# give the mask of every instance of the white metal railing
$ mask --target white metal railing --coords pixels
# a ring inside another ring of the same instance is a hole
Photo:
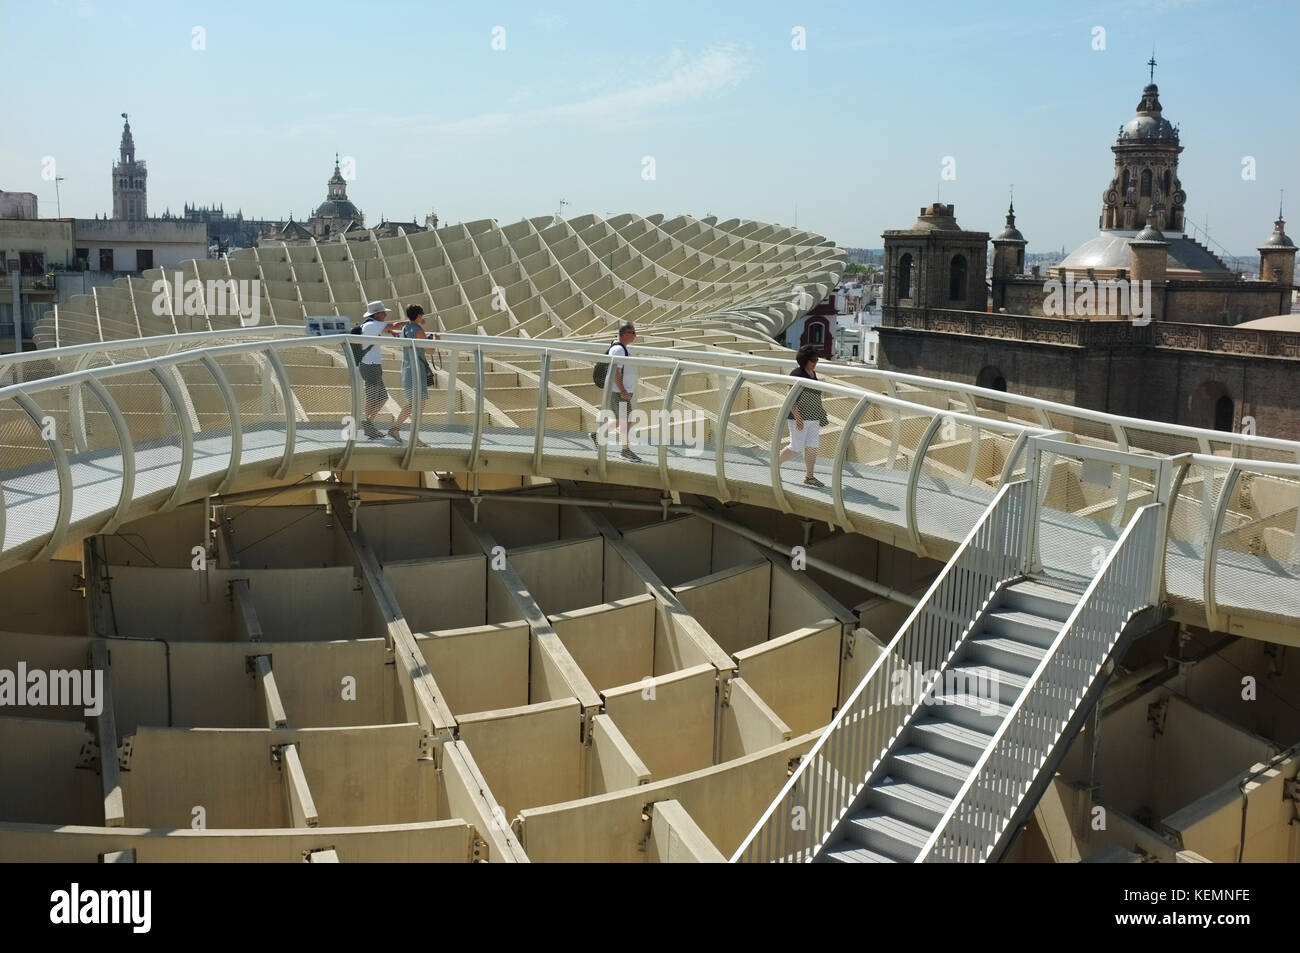
[[[1249,462],[1199,454],[1184,454],[1170,460],[1176,469],[1168,527],[1187,509],[1201,511],[1186,522],[1199,527],[1185,541],[1200,551],[1200,591],[1171,590],[1171,595],[1185,598],[1200,596],[1208,629],[1225,632],[1230,626],[1222,605],[1232,606],[1234,614],[1244,609],[1248,615],[1270,608],[1268,602],[1280,594],[1279,584],[1294,591],[1300,584],[1300,465],[1253,461]],[[1221,580],[1220,565],[1226,537],[1236,537],[1235,552],[1255,557],[1273,570],[1272,574],[1254,577],[1237,573]],[[1300,597],[1270,613],[1281,618],[1293,618],[1300,602]],[[1194,469],[1200,476],[1202,492],[1182,493]],[[1177,539],[1167,530],[1167,546],[1172,550]],[[1222,481],[1216,495],[1212,475]]]
[[[41,349],[0,355],[0,386],[17,383],[29,383],[94,366],[115,364],[115,357],[122,362],[198,348],[217,346],[248,340],[256,341],[280,338],[298,338],[305,335],[305,329],[269,325],[214,331],[190,332],[96,342],[51,349]]]
[[[114,527],[135,510],[140,445],[161,439],[159,426],[170,435],[176,474],[161,509],[229,488],[243,467],[251,432],[269,425],[279,428],[282,442],[273,462],[261,462],[267,476],[282,480],[310,463],[318,468],[322,445],[328,449],[330,469],[346,469],[358,451],[384,450],[357,437],[363,391],[350,346],[359,341],[354,335],[277,337],[211,345],[218,336],[199,335],[167,340],[141,358],[139,340],[102,348],[132,360],[105,364],[97,348],[77,353],[70,373],[0,388],[0,494],[0,567],[18,557],[6,523],[32,512],[17,510],[21,497],[10,481],[43,460],[59,490],[57,504],[38,534],[24,533],[22,555],[53,553],[63,544],[74,522],[85,523],[85,493],[73,478],[73,466],[112,450],[122,455],[123,478],[118,499],[101,501],[99,526],[78,527],[91,533]],[[480,466],[489,416],[508,426],[508,415],[491,409],[484,381],[486,363],[509,367],[511,359],[545,358],[547,369],[561,361],[587,368],[600,355],[565,344],[521,347],[517,340],[476,336],[449,340],[368,339],[398,358],[407,349],[443,351],[443,375],[449,390],[443,417],[432,422],[418,387],[405,447],[390,448],[380,467],[475,470]],[[1021,447],[1035,428],[1016,423],[996,424],[831,382],[800,381],[785,375],[641,355],[608,359],[672,377],[695,372],[728,375],[732,393],[743,383],[785,388],[793,398],[800,387],[818,389],[827,400],[850,397],[861,412],[872,406],[885,418],[920,421],[933,430],[938,420],[971,433],[973,459],[982,440],[996,435],[1006,447]],[[752,435],[732,422],[730,403],[712,412],[716,480],[721,494],[735,488],[738,444],[751,451],[750,462],[776,456],[783,436],[783,418],[762,434]],[[915,488],[926,469],[994,491],[978,474],[944,466],[924,446],[909,446],[903,429],[895,425],[892,437],[869,438],[909,487]],[[845,502],[842,476],[855,432],[848,426],[836,438],[831,492],[816,499],[788,494],[773,482],[782,509],[831,517],[838,513],[850,530],[855,508]],[[544,477],[552,461],[542,452],[550,408],[548,384],[540,390],[529,449],[529,471]],[[208,476],[191,487],[197,441],[220,435],[223,464],[216,486]],[[469,452],[418,445],[430,427],[468,426]],[[87,443],[87,394],[101,405],[111,428],[109,445],[101,432],[94,447]],[[666,464],[666,440],[660,440],[657,472],[650,482],[666,490],[678,489],[685,476]],[[303,381],[296,356],[305,351],[330,358]],[[298,438],[313,423],[340,435],[304,448]],[[921,538],[916,503],[897,519],[912,538]],[[667,414],[675,398],[670,385],[660,407]],[[249,387],[261,389],[262,401],[248,401]],[[589,416],[597,409],[575,398]],[[232,385],[231,369],[238,366],[240,378]]]
[[[288,432],[322,419],[359,424],[363,393],[348,347],[356,336],[314,337],[261,328],[119,341],[8,358],[17,366],[75,368],[56,376],[0,387],[0,521],[0,566],[60,548],[70,532],[103,532],[86,521],[86,489],[73,481],[71,467],[106,449],[104,431],[88,443],[88,403],[97,403],[122,464],[121,496],[100,509],[104,528],[153,510],[137,506],[137,445],[142,445],[141,420],[170,420],[177,474],[161,507],[229,489],[242,471],[250,434],[278,418],[285,440],[266,477],[301,472],[304,449]],[[634,357],[610,359],[638,367],[649,384],[638,390],[639,405],[667,414],[687,406],[707,416],[714,433],[711,486],[683,470],[664,432],[646,457],[652,476],[596,452],[601,479],[618,466],[618,479],[671,491],[683,488],[735,498],[761,493],[765,505],[833,522],[848,531],[879,533],[882,519],[919,554],[941,555],[962,539],[974,516],[949,524],[937,517],[934,476],[943,478],[943,492],[965,486],[969,502],[991,498],[995,489],[1025,470],[1028,440],[1048,437],[1047,428],[939,408],[839,382],[791,379],[785,362],[759,361],[759,370],[736,366],[737,355],[638,348]],[[1295,564],[1300,525],[1300,465],[1196,455],[1123,454],[1114,456],[1120,476],[1119,500],[1128,496],[1130,475],[1172,460],[1181,469],[1170,515],[1205,526],[1190,556],[1180,551],[1175,585],[1167,587],[1182,620],[1217,628],[1247,618],[1293,629],[1300,612],[1274,611],[1272,606],[1300,606],[1300,573]],[[550,343],[473,335],[443,335],[440,340],[378,339],[394,358],[404,349],[435,349],[444,354],[441,376],[452,392],[435,414],[428,401],[417,400],[406,445],[388,453],[351,433],[334,448],[325,466],[347,470],[359,451],[374,468],[466,470],[482,464],[486,424],[511,425],[480,384],[485,366],[516,368],[539,387],[529,434],[526,473],[543,477],[555,471],[545,447],[555,402],[579,408],[585,421],[599,410],[594,399],[554,380],[560,368],[590,367],[604,346],[567,341]],[[829,490],[814,498],[785,486],[774,461],[783,438],[783,417],[806,386],[839,403],[818,466],[829,462]],[[32,529],[5,531],[6,521],[31,519],[12,483],[15,472],[42,462],[49,469],[48,485],[64,488],[56,504],[44,509],[36,546]],[[875,484],[857,479],[858,497],[849,491],[854,462],[866,460],[871,451],[870,479],[887,476],[903,485],[896,510],[887,517],[853,503]],[[222,429],[228,446],[220,479],[190,486],[196,440],[212,435],[198,426]],[[760,432],[740,421],[742,388],[750,385],[779,396]],[[422,431],[466,425],[472,442],[470,453],[419,447]],[[293,356],[304,349],[331,356],[322,387],[301,382]],[[707,408],[698,396],[678,396],[689,374],[706,374],[716,390]],[[1259,499],[1285,497],[1283,512],[1258,516]],[[1183,480],[1191,466],[1200,474],[1228,473],[1217,496],[1215,479]],[[148,386],[129,395],[114,381],[127,374]],[[1247,547],[1223,542],[1241,539],[1254,522],[1266,526]],[[262,415],[247,399],[249,385],[262,391]],[[206,387],[208,408],[200,417],[193,411]],[[45,437],[49,419],[57,419],[59,433]],[[767,477],[756,476],[755,461],[767,465]],[[1107,449],[1067,443],[1065,450]],[[243,363],[232,384],[231,363]],[[1117,505],[1111,523],[1125,514]]]
[[[940,671],[968,632],[973,620],[1001,584],[1019,574],[1021,558],[1017,544],[1025,538],[1024,525],[1034,490],[1030,480],[1004,484],[979,523],[974,527],[908,619],[840,709],[834,719],[733,856],[733,862],[804,862],[812,859],[865,786],[900,733],[922,707],[934,680],[922,684],[916,698],[911,691],[916,675]],[[909,690],[899,697],[900,678]]]
[[[990,412],[976,404],[979,400],[1021,409],[1032,415],[1043,429],[1061,429],[1052,417],[1096,425],[1096,429],[1112,434],[1118,449],[1127,450],[1132,441],[1129,432],[1147,434],[1153,443],[1161,439],[1188,442],[1207,455],[1216,443],[1231,449],[1233,456],[1252,459],[1262,450],[1273,453],[1283,460],[1300,462],[1300,442],[1248,434],[1212,430],[1112,414],[942,379],[930,378],[857,365],[822,362],[820,373],[878,385],[891,396],[898,396],[900,387],[948,393],[953,401],[965,405],[970,413],[981,416]],[[773,357],[712,349],[706,351],[638,344],[638,354],[697,361],[707,354],[708,363],[732,367],[769,368],[778,373],[788,372],[792,361],[787,357]],[[603,354],[608,342],[566,341],[568,347]],[[443,335],[449,341],[461,337],[473,341],[475,335]],[[646,334],[656,334],[656,326],[649,325]]]
[[[1049,494],[1052,488],[1056,460],[1073,459],[1081,464],[1079,483],[1093,482],[1100,487],[1110,487],[1116,469],[1122,475],[1115,491],[1110,524],[1119,522],[1127,511],[1134,482],[1130,476],[1133,469],[1148,475],[1148,479],[1138,484],[1143,494],[1150,493],[1153,502],[1168,500],[1172,480],[1173,461],[1168,457],[1137,453],[1068,442],[1062,434],[1036,434],[1027,436],[1028,452],[1027,473],[1040,482],[1033,503],[1032,518],[1027,521],[1030,538],[1023,551],[1025,573],[1061,571],[1068,575],[1070,571],[1064,566],[1054,565],[1055,559],[1045,565],[1042,545]],[[1055,555],[1077,563],[1077,555],[1058,545]],[[1086,576],[1091,577],[1099,567],[1098,552]],[[1090,478],[1088,470],[1095,465],[1101,473]]]
[[[1109,434],[1121,452],[1133,444],[1166,456],[1189,451],[1209,455],[1217,446],[1229,451],[1233,457],[1256,459],[1265,451],[1281,462],[1300,462],[1300,441],[1221,431],[1122,416],[961,383],[860,366],[822,363],[821,373],[876,386],[891,396],[899,396],[901,387],[947,394],[976,416],[997,414],[978,405],[978,400],[1024,411],[1043,429],[1063,429],[1058,420],[1068,420]],[[12,379],[11,362],[40,363],[61,355],[82,352],[107,355],[120,350],[158,349],[158,353],[169,353],[178,341],[194,347],[206,340],[212,343],[258,336],[304,338],[305,328],[289,325],[273,325],[116,340],[0,356],[0,384]],[[638,345],[637,354],[674,360],[700,361],[717,366],[768,369],[777,374],[789,372],[791,359],[711,349],[706,350]],[[499,339],[517,352],[541,354],[557,345],[551,340],[517,337]],[[563,340],[564,349],[587,355],[602,355],[609,341]],[[441,339],[446,345],[483,343],[483,335],[442,332]],[[662,330],[648,324],[644,333],[652,335]],[[1164,442],[1181,444],[1177,449],[1163,449]],[[744,328],[728,330],[742,337]],[[1065,428],[1080,432],[1084,426]],[[662,331],[674,333],[670,326]]]
[[[982,861],[987,859],[1005,833],[1016,811],[1111,654],[1131,616],[1158,601],[1165,505],[1153,502],[1137,512],[1063,626],[919,854],[918,861]]]

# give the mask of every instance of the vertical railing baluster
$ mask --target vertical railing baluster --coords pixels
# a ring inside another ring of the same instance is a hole
[[[35,561],[42,561],[52,556],[61,545],[69,525],[75,489],[67,454],[56,431],[51,437],[46,437],[47,429],[45,412],[26,394],[20,391],[12,395],[15,401],[29,417],[36,431],[46,443],[56,470],[59,488],[58,502],[54,522],[45,544],[35,557]]]

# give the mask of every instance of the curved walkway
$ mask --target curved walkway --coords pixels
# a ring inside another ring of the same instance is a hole
[[[1023,474],[1029,438],[1048,434],[1046,428],[949,411],[830,381],[815,385],[835,414],[820,447],[817,468],[826,488],[804,487],[795,462],[778,472],[770,462],[784,429],[779,427],[803,382],[725,362],[634,356],[643,381],[658,381],[640,407],[693,417],[705,439],[689,443],[668,425],[671,443],[659,445],[655,423],[638,433],[642,463],[629,462],[589,438],[605,399],[588,382],[592,355],[585,347],[486,338],[437,342],[443,366],[427,407],[418,408],[420,442],[370,441],[356,435],[362,396],[346,342],[297,337],[197,348],[0,388],[1,568],[50,555],[66,543],[255,479],[291,481],[323,471],[384,470],[490,472],[619,483],[749,502],[837,525],[934,558],[946,558],[966,535],[1002,483]],[[1294,560],[1295,509],[1300,500],[1300,466],[1183,455],[1167,548],[1166,589],[1185,619],[1229,631],[1289,641],[1300,639],[1300,574]],[[1039,543],[1045,570],[1067,581],[1083,579],[1118,535],[1117,502],[1130,513],[1149,488],[1136,473],[1121,473],[1105,504],[1087,485],[1111,483],[1054,459],[1055,488],[1045,500]],[[538,386],[522,395],[536,405],[519,411],[521,365],[529,361]],[[495,380],[514,373],[515,387]]]

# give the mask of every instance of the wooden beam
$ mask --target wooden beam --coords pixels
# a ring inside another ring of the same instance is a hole
[[[270,656],[258,655],[251,660],[252,671],[259,683],[264,704],[264,712],[268,729],[283,729],[288,727],[287,717],[281,699],[272,669]]]
[[[505,817],[503,808],[497,803],[466,745],[458,740],[444,744],[441,772],[449,816],[460,818],[473,826],[486,843],[488,853],[485,859],[491,862],[528,862],[528,858]]]
[[[222,505],[216,510],[215,521],[217,530],[216,537],[216,557],[221,568],[232,569],[239,568],[240,562],[237,557],[230,525],[227,519],[228,506]]]
[[[678,598],[672,588],[666,585],[598,508],[579,507],[600,533],[610,547],[616,551],[643,582],[658,604],[664,621],[676,631],[684,633],[697,648],[698,658],[680,659],[677,668],[706,662],[713,665],[724,680],[731,677],[737,664],[712,638],[705,629]],[[570,482],[565,489],[574,490]]]
[[[853,652],[858,649],[856,633],[860,624],[857,615],[809,577],[807,571],[798,571],[792,568],[790,559],[737,534],[730,534],[770,563],[774,576],[771,587],[775,588],[777,574],[792,582],[812,599],[825,607],[829,615],[840,624],[840,660],[836,693],[837,700],[845,696],[853,686],[844,686],[846,669],[851,669]],[[705,499],[703,505],[723,517],[727,517],[725,507],[717,500]],[[715,525],[714,532],[728,532],[725,527]],[[862,651],[870,651],[870,646],[862,646]]]
[[[722,761],[729,761],[773,747],[791,739],[792,731],[741,676],[730,681],[727,703],[722,710]]]
[[[387,583],[381,565],[360,529],[352,530],[352,516],[347,497],[342,490],[330,490],[329,497],[332,510],[352,549],[365,585],[375,600],[383,617],[388,642],[394,654],[394,661],[406,709],[406,717],[422,726],[435,740],[444,743],[454,737],[455,719],[427,665],[397,600]]]
[[[235,638],[241,641],[258,642],[262,640],[263,634],[251,595],[249,579],[238,579],[230,581],[230,590],[234,606]]]
[[[647,848],[647,859],[653,862],[686,862],[725,863],[727,859],[704,833],[679,801],[671,799],[652,803],[651,834]]]
[[[124,801],[117,752],[118,740],[115,716],[113,683],[111,675],[109,655],[105,639],[93,639],[91,643],[91,670],[102,679],[101,713],[94,718],[94,729],[99,751],[101,786],[106,827],[124,827]]]
[[[633,748],[611,717],[606,714],[597,714],[592,721],[591,752],[587,765],[587,796],[593,796],[648,783],[652,777],[651,772]]]
[[[297,828],[318,826],[319,820],[297,749],[297,745],[290,744],[280,747],[280,761],[292,826]]]
[[[108,580],[109,572],[108,567],[100,557],[97,547],[98,541],[103,537],[89,536],[83,540],[83,571],[85,575],[85,606],[86,634],[92,638],[106,636],[118,636],[112,614],[108,609],[106,593],[110,584]]]
[[[504,585],[516,606],[528,624],[535,642],[557,668],[572,694],[582,706],[584,713],[584,726],[603,705],[603,700],[557,635],[545,614],[528,589],[523,579],[508,563],[503,569],[490,569]],[[480,524],[474,523],[471,509],[462,502],[453,507],[459,513],[484,555],[490,562],[498,543],[488,530]]]
[[[847,627],[849,632],[859,623],[852,610],[810,579],[807,572],[793,569],[790,558],[737,533],[732,533],[726,527],[715,524],[715,531],[726,532],[756,555],[770,562],[775,572],[779,572],[806,592],[808,596],[825,607],[828,614]],[[725,506],[717,500],[705,498],[701,504],[724,519],[739,522],[729,515]]]
[[[1078,863],[1082,858],[1084,849],[1075,834],[1071,820],[1072,815],[1078,813],[1081,797],[1079,792],[1058,776],[1047,787],[1035,808],[1033,817],[1038,826],[1047,849],[1055,863]]]
[[[727,690],[728,682],[736,676],[737,663],[722,649],[690,611],[599,509],[583,506],[581,511],[602,536],[607,546],[620,556],[643,583],[656,601],[660,631],[673,634],[673,638],[668,640],[668,650],[677,652],[679,657],[673,658],[666,665],[656,665],[661,669],[683,669],[698,664],[710,664],[716,671],[713,752],[713,763],[722,761],[721,701]],[[562,493],[575,493],[577,488],[572,481],[557,481]]]

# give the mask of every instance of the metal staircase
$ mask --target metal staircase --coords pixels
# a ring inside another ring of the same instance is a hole
[[[918,718],[908,725],[876,772],[877,780],[868,783],[818,859],[834,862],[912,862],[925,845],[1002,724],[1079,600],[1078,592],[1025,578],[1004,586],[926,695]]]
[[[909,618],[838,711],[830,725],[734,855],[732,861],[841,862],[984,861],[999,859],[1032,809],[1100,695],[1114,661],[1132,638],[1158,624],[1170,471],[1166,460],[1037,437],[1030,437],[1027,479],[1005,485]],[[1059,543],[1060,513],[1046,519],[1047,475],[1062,456],[1086,462],[1092,479],[1113,468],[1150,470],[1151,503],[1138,507],[1113,546],[1094,562],[1090,578],[1079,592],[1077,564]]]

